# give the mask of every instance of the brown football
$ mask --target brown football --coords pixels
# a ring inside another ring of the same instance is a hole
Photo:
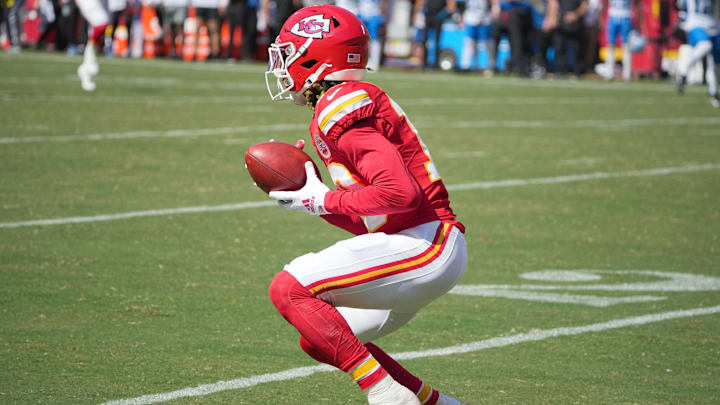
[[[270,141],[259,143],[248,148],[245,154],[245,163],[250,175],[258,187],[267,193],[271,191],[293,191],[298,190],[304,186],[306,182],[304,163],[312,160],[308,154],[293,145],[281,142]],[[316,173],[320,179],[319,171],[314,164]]]

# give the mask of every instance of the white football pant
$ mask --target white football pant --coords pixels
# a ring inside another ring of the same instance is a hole
[[[365,343],[389,334],[409,322],[420,309],[453,288],[463,275],[467,264],[467,255],[464,235],[455,227],[440,221],[433,221],[404,230],[397,234],[371,233],[341,241],[317,253],[311,253],[298,257],[285,267],[298,281],[321,299],[336,307],[361,342]]]

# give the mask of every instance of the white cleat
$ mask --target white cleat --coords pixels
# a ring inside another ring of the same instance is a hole
[[[439,397],[437,402],[436,405],[470,405],[466,403],[463,403],[454,398],[441,393],[439,393]]]
[[[386,376],[367,390],[368,405],[422,405],[415,394],[394,380],[390,375],[386,375]]]
[[[93,70],[93,67],[84,63],[79,66],[77,70],[77,74],[80,79],[83,90],[88,91],[92,91],[96,89],[96,85],[92,77],[98,73],[97,65]]]
[[[710,103],[712,107],[716,108],[720,108],[720,99],[717,95],[710,97]]]

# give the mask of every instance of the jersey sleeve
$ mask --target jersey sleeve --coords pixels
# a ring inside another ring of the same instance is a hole
[[[325,208],[332,213],[354,216],[383,215],[413,211],[422,204],[424,194],[404,163],[399,153],[389,140],[380,134],[371,120],[363,120],[346,129],[337,141],[338,147],[368,184],[357,190],[332,190],[325,195]]]
[[[359,121],[372,115],[374,107],[373,98],[367,89],[355,83],[345,83],[332,88],[321,98],[316,107],[317,123],[320,130],[328,139],[336,139],[348,128]]]

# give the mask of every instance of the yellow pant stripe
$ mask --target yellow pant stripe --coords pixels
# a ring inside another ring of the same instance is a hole
[[[417,395],[417,396],[421,403],[425,403],[425,402],[429,397],[432,391],[432,387],[426,384],[424,384],[421,390]]]
[[[352,378],[357,381],[363,378],[377,367],[380,364],[371,355],[366,361],[356,368],[349,373]]]

